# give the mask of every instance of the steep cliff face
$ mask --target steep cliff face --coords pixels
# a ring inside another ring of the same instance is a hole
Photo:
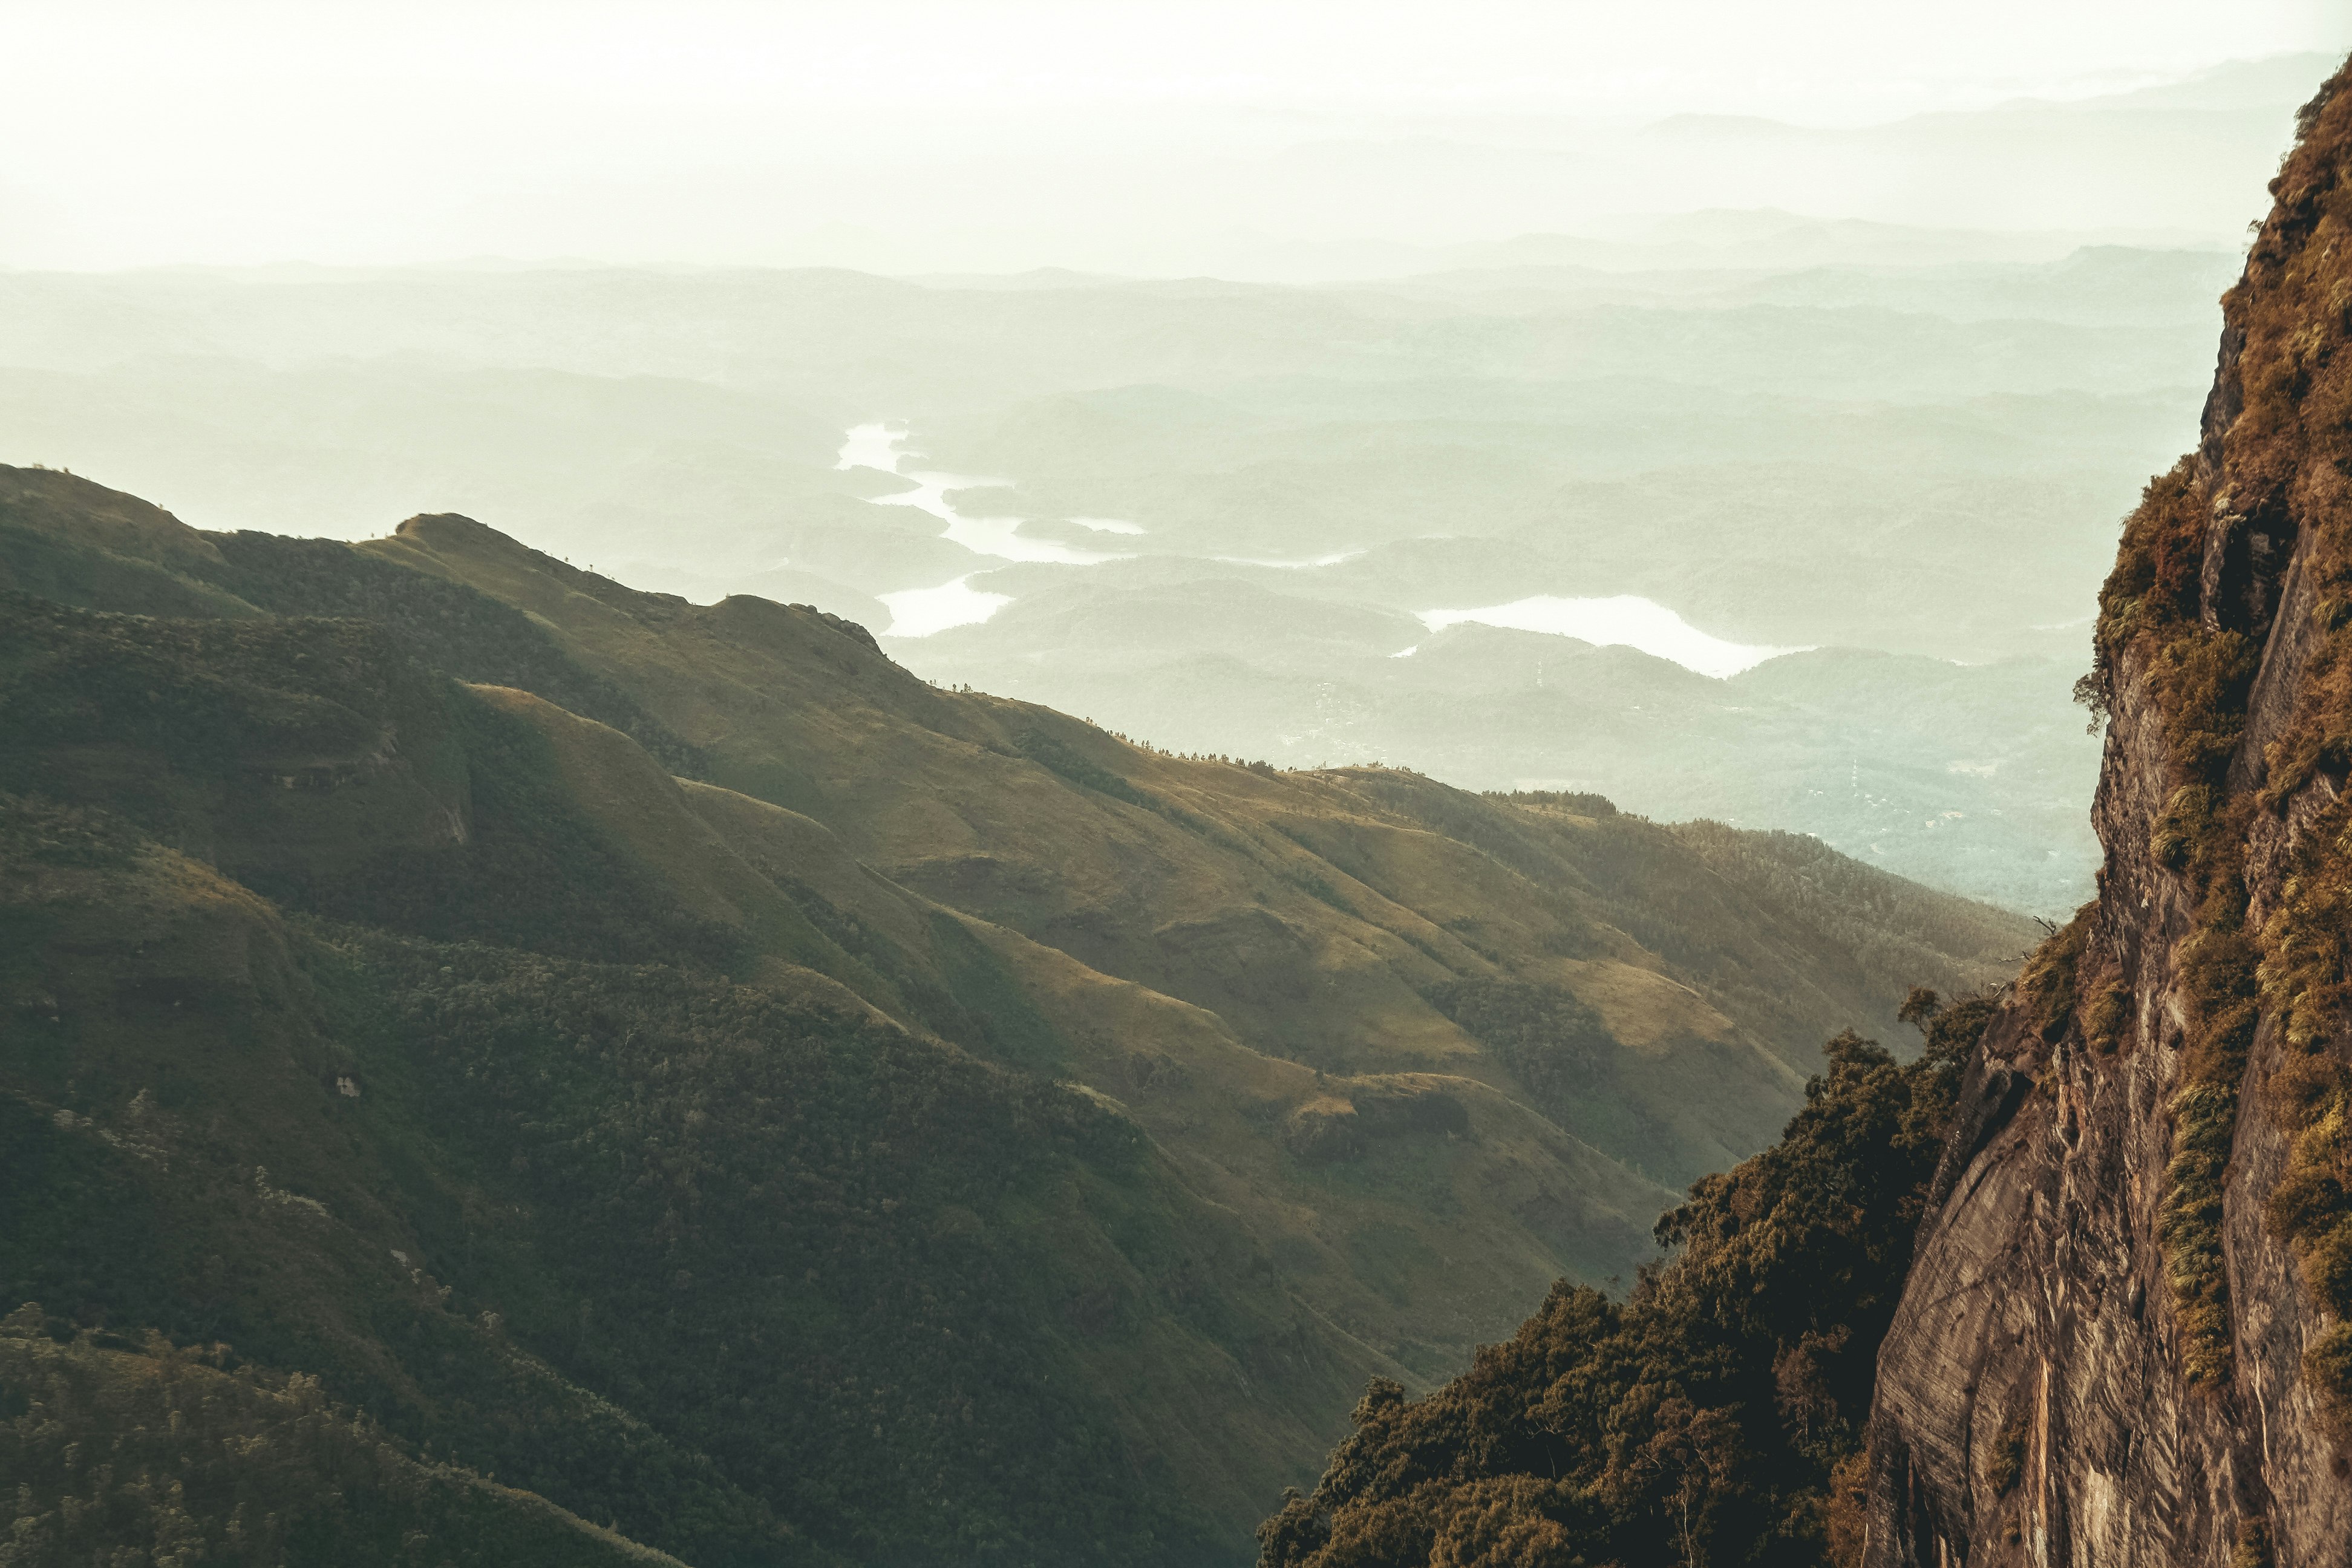
[[[1878,1362],[1864,1561],[1869,1563],[2336,1564],[2352,1561],[2352,66],[2307,106],[2241,283],[2225,300],[2225,331],[2199,449],[2147,489],[2103,596],[2092,697],[2110,721],[2095,821],[2106,852],[2099,898],[2037,953],[1997,1015],[1968,1074],[1902,1305]]]

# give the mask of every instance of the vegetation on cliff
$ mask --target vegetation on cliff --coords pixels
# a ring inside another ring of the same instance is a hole
[[[2229,433],[2233,507],[2259,516],[2288,514],[2309,541],[2304,555],[2310,626],[2320,641],[2305,664],[2293,721],[2268,750],[2260,808],[2305,811],[2275,905],[2259,933],[2261,996],[2284,1041],[2284,1061],[2268,1078],[2265,1099],[2291,1143],[2287,1169],[2267,1204],[2268,1223],[2294,1248],[2309,1289],[2335,1321],[2307,1350],[2304,1368],[2337,1440],[2352,1447],[2352,1070],[2343,1044],[2352,996],[2352,813],[2340,786],[2352,771],[2352,261],[2338,254],[2352,226],[2352,92],[2341,73],[2303,113],[2303,140],[2273,186],[2279,205],[2250,252],[2246,281],[2231,299],[2244,336],[2239,362],[2246,407]]]
[[[1994,1008],[1987,997],[1939,1010],[1931,993],[1917,993],[1910,1010],[1926,1029],[1926,1051],[1908,1065],[1851,1033],[1828,1042],[1827,1064],[1779,1143],[1725,1174],[1702,1179],[1656,1228],[1673,1260],[1643,1272],[1627,1300],[1563,1282],[1509,1342],[1482,1349],[1471,1372],[1421,1400],[1391,1383],[1374,1382],[1312,1496],[1292,1495],[1259,1531],[1265,1568],[1384,1568],[1403,1564],[1795,1563],[1849,1558],[1855,1544],[1854,1475],[1878,1345],[1899,1296],[1962,1064]]]
[[[2339,789],[2352,764],[2352,496],[2344,477],[2352,448],[2352,265],[2337,254],[2352,223],[2352,100],[2339,75],[2301,114],[2299,142],[2271,187],[2277,205],[2251,246],[2243,280],[2226,296],[2223,359],[2200,451],[2153,482],[2126,526],[2097,622],[2095,670],[2084,693],[2103,714],[2145,700],[2165,746],[2168,795],[2149,833],[2149,858],[2181,878],[2196,910],[2177,958],[2190,1016],[2170,1108],[2174,1146],[2160,1216],[2168,1282],[2185,1332],[2184,1361],[2192,1382],[2226,1383],[2235,1362],[2221,1199],[2251,1052],[2266,1023],[2279,1033],[2286,1060],[2268,1075],[2263,1099],[2291,1141],[2290,1164],[2267,1206],[2273,1230],[2294,1247],[2318,1303],[2338,1321],[2309,1348],[2305,1369],[2331,1422],[2352,1440],[2352,1075],[2342,1052],[2352,960],[2343,937],[2352,908],[2351,816]],[[2253,756],[2243,755],[2257,668],[2265,647],[2294,680],[2291,710]],[[2292,841],[2283,866],[2263,845]],[[2257,861],[2273,886],[2249,886]]]
[[[2183,1360],[2191,1383],[2226,1381],[2234,1362],[2228,1274],[2223,1250],[2222,1193],[2246,1065],[2256,1026],[2253,952],[2245,930],[2244,805],[2229,795],[2229,770],[2243,736],[2247,694],[2260,649],[2243,628],[2202,616],[2202,567],[2211,511],[2209,485],[2191,458],[2151,482],[2123,531],[2116,566],[2103,592],[2095,637],[2095,669],[2083,692],[2102,714],[2120,700],[2119,681],[2142,680],[2159,730],[2167,774],[2165,804],[2149,830],[2147,853],[2156,865],[2180,877],[2189,892],[2196,928],[2179,958],[2190,1016],[2169,1107],[2174,1140],[2158,1224],[2166,1256],[2166,1279],[2184,1331]],[[2046,1008],[2040,1021],[2043,1040],[2054,1045],[2071,1033],[2112,1048],[2116,1020],[2091,1015],[2074,973],[2098,911],[2095,906],[2035,967],[2053,973],[2062,961],[2071,984],[2063,1004]],[[2110,958],[2101,976],[2118,999],[2127,993]]]

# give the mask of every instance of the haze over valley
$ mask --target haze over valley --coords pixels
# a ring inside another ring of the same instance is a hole
[[[2051,1562],[2326,1568],[2352,1527],[2352,21],[2333,0],[1544,4],[601,1],[98,3],[0,14],[0,1565],[856,1568],[2021,1568]]]
[[[419,505],[488,519],[577,563],[706,604],[732,592],[812,604],[870,626],[918,673],[1080,713],[1153,745],[1305,766],[1381,760],[1476,789],[1598,791],[1643,814],[1794,830],[1928,884],[2054,917],[2085,898],[2096,851],[2083,816],[2098,751],[2069,699],[2114,524],[2150,470],[2184,442],[2235,250],[1918,230],[1750,211],[1655,223],[1650,246],[1527,239],[1472,268],[1334,284],[1126,280],[1048,272],[1003,279],[890,279],[845,272],[491,268],[0,275],[0,402],[19,456],[114,479],[200,524],[362,538]],[[2273,76],[2250,67],[2206,81],[2234,102]]]

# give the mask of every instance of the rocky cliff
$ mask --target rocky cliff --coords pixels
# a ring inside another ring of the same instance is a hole
[[[2352,67],[2305,108],[2240,284],[2227,295],[2220,363],[2197,451],[2147,488],[2102,597],[2095,670],[2083,693],[2109,725],[2095,821],[2105,851],[2098,898],[2038,953],[2006,997],[1969,1071],[1902,1304],[1878,1361],[1864,1559],[1867,1563],[2336,1564],[2352,1561]]]

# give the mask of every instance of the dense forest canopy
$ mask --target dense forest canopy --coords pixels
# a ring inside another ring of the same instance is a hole
[[[1925,1050],[1908,1064],[1851,1032],[1835,1038],[1780,1142],[1726,1173],[1703,1178],[1656,1228],[1672,1259],[1643,1270],[1627,1298],[1563,1282],[1508,1342],[1482,1348],[1468,1373],[1418,1401],[1392,1382],[1373,1382],[1313,1494],[1292,1494],[1259,1531],[1265,1568],[1392,1568],[1421,1563],[1533,1568],[1587,1562],[1637,1565],[1853,1563],[1858,1552],[1860,1451],[1878,1347],[1900,1294],[1966,1058],[1994,1009],[1983,996],[1941,1009],[1933,992],[1919,991],[1906,1008],[1924,1028]]]

